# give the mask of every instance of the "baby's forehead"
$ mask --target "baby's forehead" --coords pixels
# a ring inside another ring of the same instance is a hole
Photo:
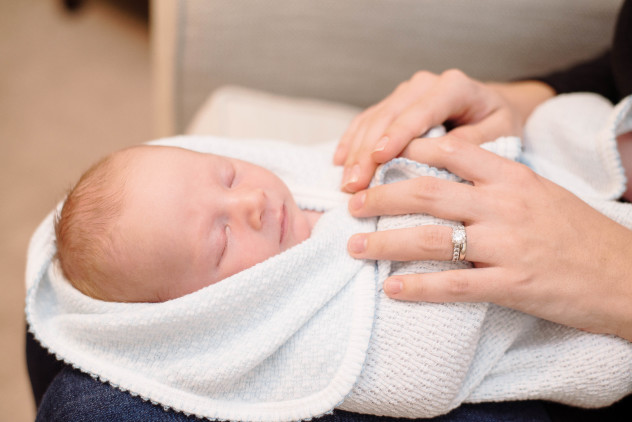
[[[221,183],[220,176],[226,167],[221,163],[229,160],[224,157],[213,154],[204,153],[178,147],[150,145],[141,145],[120,151],[115,158],[115,171],[116,177],[123,181],[125,190],[135,195],[141,193],[159,192],[166,189],[174,195],[179,196],[186,193],[194,194],[196,189],[207,186]]]
[[[175,166],[184,161],[189,162],[197,157],[204,155],[208,156],[210,154],[204,154],[194,151],[178,147],[154,145],[140,145],[118,151],[115,155],[115,161],[119,170],[132,169],[136,169],[144,166],[150,168],[153,166],[160,166],[164,169]]]
[[[197,179],[196,172],[210,176],[225,173],[231,168],[238,168],[241,174],[252,174],[253,177],[264,174],[275,174],[266,168],[249,161],[205,151],[202,152],[175,146],[149,145],[145,144],[119,151],[118,164],[118,168],[123,171],[127,169],[127,175],[135,179],[142,178],[142,174],[163,174],[171,171],[173,177],[182,178],[189,177]]]
[[[194,159],[204,157],[213,157],[219,159],[228,159],[226,157],[208,152],[202,152],[181,147],[176,146],[158,145],[143,144],[124,149],[119,151],[122,160],[129,159],[139,159],[154,160],[158,161],[177,157],[180,160]]]

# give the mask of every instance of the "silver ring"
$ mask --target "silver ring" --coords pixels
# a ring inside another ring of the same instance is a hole
[[[453,247],[452,262],[463,261],[465,258],[467,246],[467,240],[466,231],[464,225],[460,224],[452,227],[452,239]]]

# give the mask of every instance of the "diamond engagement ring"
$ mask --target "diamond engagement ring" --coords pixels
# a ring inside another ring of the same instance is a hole
[[[467,240],[466,231],[464,225],[460,224],[459,225],[452,227],[452,237],[453,249],[452,262],[463,261],[465,257],[467,245]]]

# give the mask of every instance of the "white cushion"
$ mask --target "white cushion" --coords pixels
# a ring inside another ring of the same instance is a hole
[[[336,139],[341,136],[359,109],[347,105],[319,100],[282,96],[236,86],[226,86],[220,88],[210,95],[196,114],[186,132],[190,134],[242,138],[265,138],[290,141],[303,144]]]

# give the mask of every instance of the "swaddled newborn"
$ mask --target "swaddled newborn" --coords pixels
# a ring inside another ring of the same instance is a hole
[[[287,166],[295,201],[279,181],[252,168],[254,193],[239,206],[229,201],[240,188],[240,162],[169,148],[142,147],[124,152],[113,192],[106,190],[105,200],[122,193],[112,210],[90,203],[92,208],[116,216],[87,228],[100,231],[101,249],[89,258],[100,263],[75,273],[73,249],[62,246],[74,237],[64,228],[65,208],[57,226],[60,263],[76,290],[54,271],[45,245],[51,224],[45,221],[30,261],[37,262],[34,285],[27,296],[27,317],[36,337],[50,350],[82,370],[144,398],[181,411],[215,419],[266,421],[297,420],[318,416],[336,407],[361,413],[418,418],[443,414],[465,402],[543,399],[590,407],[607,405],[632,391],[632,344],[619,338],[589,334],[489,304],[434,304],[398,302],[387,298],[379,287],[388,274],[442,270],[468,264],[446,262],[376,263],[353,260],[346,252],[346,241],[352,233],[422,224],[455,224],[423,215],[382,218],[378,222],[353,219],[347,212],[344,199],[329,197],[335,185],[317,186],[333,148],[300,151],[270,143],[246,143],[240,151],[238,140],[222,143],[210,139],[176,138],[162,143],[209,152],[231,147],[269,168]],[[458,180],[453,174],[399,158],[379,169],[373,183],[390,183],[407,177],[432,176]],[[592,162],[580,167],[596,181],[601,174],[617,174],[616,161],[599,162],[604,154],[581,154]],[[515,139],[503,139],[487,146],[491,150],[514,159],[520,151]],[[615,217],[624,211],[610,202],[600,204]],[[611,137],[594,148],[612,151]],[[97,184],[107,177],[95,171]],[[320,217],[304,209],[326,211]],[[585,131],[586,140],[593,140],[594,132]],[[153,303],[115,303],[122,300]]]
[[[285,184],[269,170],[241,160],[174,147],[144,145],[116,152],[102,160],[85,173],[68,196],[56,223],[56,234],[59,262],[67,279],[83,293],[100,300],[126,302],[158,302],[176,298],[217,282],[283,251],[307,239],[320,213],[299,209]]]

